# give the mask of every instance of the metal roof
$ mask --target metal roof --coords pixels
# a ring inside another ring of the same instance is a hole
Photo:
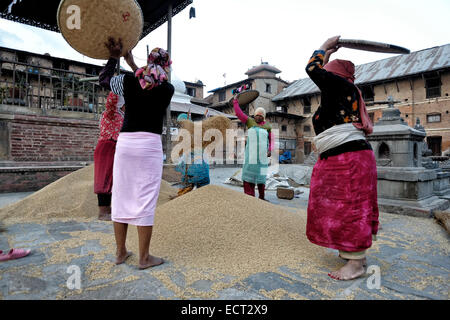
[[[417,75],[422,73],[450,68],[450,43],[442,46],[421,50],[405,55],[401,55],[356,66],[355,71],[355,84],[359,85],[363,84],[367,84],[402,78],[409,76]],[[320,91],[310,78],[304,78],[296,81],[271,100],[274,101],[279,101],[300,96],[319,93]]]
[[[31,0],[0,0],[0,18],[2,18],[48,30],[59,32],[57,21],[57,11],[61,0],[47,0],[43,1]],[[139,4],[142,10],[144,17],[144,27],[141,39],[167,21],[168,6],[172,3],[172,15],[174,16],[180,12],[193,2],[193,0],[136,0]]]
[[[231,119],[236,119],[237,117],[233,115],[224,113],[213,109],[212,108],[206,108],[198,105],[192,104],[175,102],[171,102],[170,104],[170,108],[171,112],[175,112],[186,113],[190,111],[192,114],[203,115],[205,114],[206,110],[207,109],[208,109],[208,114],[211,116],[224,116]]]

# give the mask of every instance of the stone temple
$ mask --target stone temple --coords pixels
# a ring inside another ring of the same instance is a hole
[[[394,107],[394,101],[390,97],[389,107],[385,109],[379,121],[375,123],[373,133],[367,138],[373,149],[377,163],[378,181],[378,201],[380,210],[393,213],[425,217],[432,216],[434,210],[446,210],[450,205],[449,199],[450,191],[449,177],[450,173],[441,168],[429,158],[425,157],[427,149],[425,141],[426,134],[419,122],[413,129],[400,117],[400,111]]]

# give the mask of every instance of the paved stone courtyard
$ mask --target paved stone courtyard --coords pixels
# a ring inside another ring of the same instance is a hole
[[[95,235],[110,237],[114,241],[113,229],[111,223],[94,220],[88,222],[70,221],[53,222],[48,224],[28,223],[9,225],[6,232],[0,232],[0,249],[5,250],[12,247],[33,249],[29,257],[0,263],[0,299],[8,300],[53,299],[221,299],[229,300],[266,299],[298,300],[303,299],[318,300],[322,299],[389,300],[419,299],[446,300],[450,298],[449,276],[450,272],[449,237],[443,228],[432,219],[420,218],[392,214],[380,213],[380,220],[382,228],[375,243],[368,253],[368,267],[373,273],[352,281],[342,282],[332,280],[327,274],[343,265],[344,261],[337,257],[337,251],[318,247],[323,253],[323,264],[316,273],[303,274],[294,269],[282,266],[275,272],[256,273],[242,279],[226,274],[212,276],[203,270],[191,270],[175,265],[168,256],[165,264],[151,269],[139,271],[134,262],[113,266],[114,256]],[[308,193],[305,187],[305,192],[293,200],[278,200],[274,192],[268,192],[268,200],[291,209],[293,214],[305,214],[304,210],[295,210],[306,207]],[[212,183],[220,185],[233,169],[227,168],[211,170]],[[82,239],[76,238],[79,232],[86,232],[94,236]],[[108,263],[98,263],[99,256]]]

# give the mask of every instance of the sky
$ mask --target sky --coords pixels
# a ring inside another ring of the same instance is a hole
[[[282,71],[278,76],[284,80],[290,82],[307,77],[304,69],[311,54],[328,38],[337,35],[347,39],[358,39],[388,43],[408,48],[411,52],[450,43],[450,0],[327,0],[315,1],[293,0],[194,0],[193,4],[172,18],[172,69],[175,77],[184,81],[195,82],[200,79],[205,85],[204,95],[207,96],[209,91],[222,86],[246,79],[245,72],[264,61]],[[101,65],[107,61],[91,59],[80,54],[70,47],[59,33],[44,30],[6,20],[0,18],[0,46],[23,50],[41,54],[49,53],[53,56]],[[148,45],[151,49],[155,47],[167,48],[167,22],[140,41],[132,51],[138,66],[144,65]],[[331,57],[350,60],[357,65],[387,58],[395,55],[342,48]],[[197,16],[189,20],[189,10],[193,6]]]

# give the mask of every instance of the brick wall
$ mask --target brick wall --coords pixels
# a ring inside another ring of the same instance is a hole
[[[38,167],[16,168],[4,168],[0,167],[0,193],[23,192],[27,192],[36,191],[74,171],[83,167],[81,166],[72,166],[68,167]]]
[[[32,115],[14,115],[12,119],[6,120],[8,123],[10,144],[8,158],[3,160],[9,160],[18,162],[29,161],[93,161],[93,153],[97,142],[99,131],[97,120],[77,119],[66,119]]]

